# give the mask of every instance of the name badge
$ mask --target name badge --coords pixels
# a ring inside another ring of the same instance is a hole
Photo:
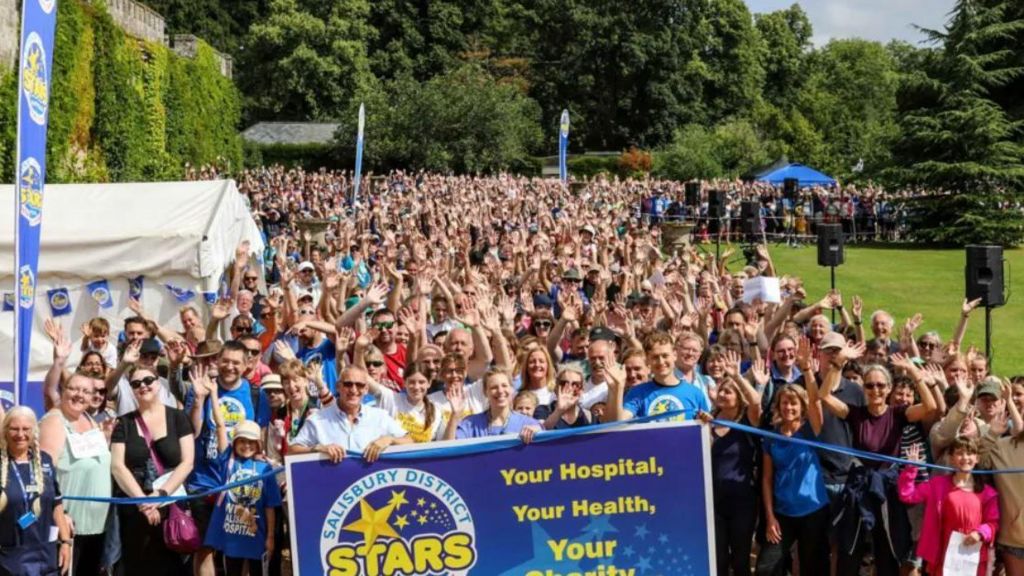
[[[71,453],[76,459],[94,458],[99,457],[108,451],[108,449],[105,435],[98,429],[93,429],[85,433],[68,433],[68,440]]]
[[[23,530],[27,529],[33,525],[37,521],[37,517],[32,511],[28,511],[22,515],[18,518],[18,523],[19,527]]]

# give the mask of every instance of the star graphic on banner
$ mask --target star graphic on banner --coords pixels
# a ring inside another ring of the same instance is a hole
[[[653,569],[649,557],[640,557],[636,565],[636,569],[641,571],[641,573],[646,573],[647,571]]]
[[[655,549],[653,546],[649,546],[647,550],[648,554],[654,554],[655,550]]]
[[[437,508],[437,504],[436,502],[432,502],[430,505],[431,510],[432,509],[436,509]]]
[[[626,558],[628,559],[635,555],[635,551],[633,550],[632,546],[625,546],[622,551],[622,555]]]
[[[417,501],[417,505],[420,507],[424,507],[426,504],[426,502],[424,498],[419,498]]]
[[[617,533],[618,529],[614,528],[610,523],[608,515],[601,515],[593,518],[584,528],[584,536],[594,535],[599,540],[603,538],[606,533]]]
[[[406,515],[398,515],[394,523],[400,530],[408,526],[409,523],[407,519]]]
[[[649,534],[649,530],[646,528],[646,524],[641,524],[635,528],[635,533],[634,535],[636,538],[643,539]]]
[[[659,543],[663,544],[667,544],[669,542],[669,538],[666,534],[662,533],[659,537],[658,539]]]
[[[427,515],[420,515],[417,521],[422,525],[426,524],[428,520]]]
[[[405,496],[406,490],[396,491],[392,490],[391,493],[392,497],[387,504],[394,505],[394,510],[400,510],[401,506],[409,503]]]
[[[373,545],[380,536],[396,538],[401,537],[387,522],[393,510],[393,506],[387,505],[375,511],[366,500],[360,500],[361,519],[343,527],[344,530],[363,534],[366,546]]]
[[[553,539],[538,523],[534,522],[531,526],[532,550],[532,557],[524,563],[504,571],[500,576],[518,576],[535,571],[539,573],[550,571],[564,573],[581,572],[579,564],[564,557],[562,561],[555,561],[550,547],[547,543]]]

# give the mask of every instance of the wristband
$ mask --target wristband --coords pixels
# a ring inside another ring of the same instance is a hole
[[[157,493],[162,497],[166,497],[168,496],[168,492],[162,488],[161,488],[157,490]]]

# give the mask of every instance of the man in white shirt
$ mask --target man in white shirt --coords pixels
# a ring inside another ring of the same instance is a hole
[[[386,448],[393,445],[408,444],[412,442],[401,425],[385,411],[362,403],[368,387],[368,374],[363,370],[354,366],[344,369],[337,382],[335,403],[310,416],[289,447],[292,454],[317,453],[325,454],[332,463],[339,463],[348,452],[361,453],[367,462],[374,462]]]

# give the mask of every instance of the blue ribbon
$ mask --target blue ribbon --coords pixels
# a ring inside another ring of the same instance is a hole
[[[816,449],[826,450],[868,460],[873,460],[908,466],[912,466],[950,473],[957,472],[954,468],[925,462],[913,461],[812,440],[782,435],[772,431],[746,425],[734,421],[714,419],[713,424],[779,441],[795,443]],[[523,446],[522,441],[517,437],[508,437],[482,443],[457,444],[441,447],[426,447],[396,452],[384,452],[379,455],[380,460],[395,461],[464,456],[505,450]],[[206,497],[241,486],[265,479],[284,471],[284,467],[278,467],[261,474],[198,493],[178,496],[130,498],[117,498],[62,496],[65,500],[108,503],[121,505],[152,504],[162,504]],[[584,427],[538,432],[532,442],[540,443],[639,424],[665,420],[685,415],[685,411],[672,411],[654,415],[635,418],[629,421],[604,423]],[[976,470],[972,473],[990,475],[1024,473],[1024,468],[995,470]],[[363,461],[362,455],[353,453],[345,456],[347,460]]]

